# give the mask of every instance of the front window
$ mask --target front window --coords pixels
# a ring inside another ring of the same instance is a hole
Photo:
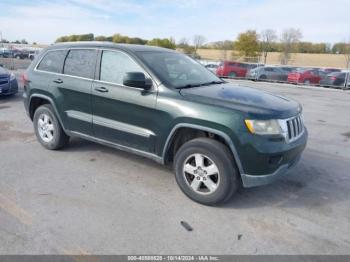
[[[103,81],[123,85],[123,78],[127,72],[145,72],[142,68],[127,55],[121,52],[117,51],[103,51],[101,63],[100,80]]]
[[[185,55],[179,53],[167,52],[138,52],[139,57],[160,80],[168,86],[175,88],[184,88],[188,87],[204,85],[212,83],[219,83],[224,82],[203,66],[194,60]]]

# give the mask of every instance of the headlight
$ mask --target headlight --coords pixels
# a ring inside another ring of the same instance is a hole
[[[15,75],[16,74],[12,73],[10,75],[10,81],[12,81],[16,79]]]
[[[279,124],[278,120],[245,120],[245,123],[248,129],[252,134],[265,135],[274,135],[283,134],[283,132]]]

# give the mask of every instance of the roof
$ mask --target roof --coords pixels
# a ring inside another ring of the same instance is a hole
[[[57,43],[50,46],[49,49],[58,48],[70,48],[75,47],[73,48],[82,47],[94,47],[115,48],[133,52],[140,51],[147,51],[168,52],[176,52],[173,50],[169,49],[160,47],[144,45],[128,44],[118,44],[110,42],[96,41],[83,41],[81,42],[69,42]]]

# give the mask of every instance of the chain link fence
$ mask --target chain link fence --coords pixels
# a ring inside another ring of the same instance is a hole
[[[267,57],[242,57],[238,55],[233,51],[225,50],[210,50],[205,49],[197,51],[201,58],[200,62],[219,77],[237,79],[243,79],[256,81],[275,82],[299,85],[315,86],[331,88],[350,89],[350,55],[334,54],[291,54],[285,64],[281,64],[282,58],[280,53],[268,53]],[[12,70],[25,70],[30,64],[33,58],[40,52],[41,48],[32,47],[31,45],[5,46],[2,44],[0,47],[0,66]]]
[[[223,52],[223,51],[200,50],[199,54],[202,58],[200,61],[204,66],[220,77],[224,78],[241,79],[256,81],[275,82],[299,85],[314,86],[329,88],[350,89],[350,64],[348,56],[340,54],[291,54],[285,64],[279,62],[283,60],[280,53],[269,53],[265,62],[265,57],[241,57],[230,51]],[[213,59],[216,55],[220,59]]]

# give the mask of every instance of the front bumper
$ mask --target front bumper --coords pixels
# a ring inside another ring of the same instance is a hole
[[[299,161],[302,153],[306,146],[308,134],[306,127],[303,135],[297,140],[290,144],[277,146],[270,143],[272,145],[263,146],[264,150],[259,151],[249,151],[249,159],[241,159],[243,162],[244,171],[241,175],[243,186],[247,188],[269,184],[288,173]]]
[[[17,93],[18,91],[18,83],[16,79],[11,81],[4,85],[0,85],[0,96],[3,95],[12,95]]]
[[[289,164],[285,164],[279,167],[276,171],[271,174],[255,176],[254,175],[242,174],[241,175],[242,182],[244,187],[247,188],[265,185],[269,184],[273,182],[283,176],[287,174],[289,170],[291,170],[299,161],[301,157],[300,155],[290,163]]]

